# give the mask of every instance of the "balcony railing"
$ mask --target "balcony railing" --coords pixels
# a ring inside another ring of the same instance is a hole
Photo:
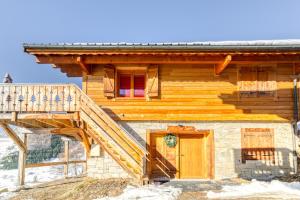
[[[0,84],[0,113],[15,112],[13,111],[20,112],[74,112],[80,110],[80,105],[81,91],[76,85],[72,84],[9,84]]]

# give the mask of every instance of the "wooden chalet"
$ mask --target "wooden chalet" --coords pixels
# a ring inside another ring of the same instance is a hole
[[[213,179],[230,178],[239,176],[243,177],[260,178],[295,173],[297,164],[295,153],[296,149],[297,125],[299,112],[298,105],[298,75],[300,71],[300,40],[267,41],[199,42],[191,43],[89,43],[57,44],[24,44],[24,51],[35,57],[38,64],[50,64],[69,77],[82,77],[82,88],[72,84],[16,84],[8,83],[0,85],[0,121],[3,127],[9,128],[9,124],[30,128],[46,129],[55,134],[68,135],[82,142],[88,155],[87,166],[88,175],[101,178],[118,177],[132,177],[139,180],[148,179]]]

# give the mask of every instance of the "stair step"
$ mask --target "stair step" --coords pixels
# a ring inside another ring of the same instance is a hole
[[[122,157],[120,157],[121,162],[122,161],[126,161],[127,160]]]

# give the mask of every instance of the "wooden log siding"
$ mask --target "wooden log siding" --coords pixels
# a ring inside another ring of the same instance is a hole
[[[277,64],[275,69],[276,75],[272,81],[276,82],[276,97],[262,96],[264,97],[239,98],[239,85],[238,68],[241,66],[230,66],[225,69],[220,76],[215,76],[213,65],[159,65],[159,72],[158,80],[159,90],[159,97],[147,99],[124,99],[120,98],[110,99],[104,95],[104,65],[94,65],[91,75],[87,78],[83,79],[86,94],[110,116],[115,120],[222,120],[226,120],[287,121],[293,119],[293,85],[291,77],[295,70],[293,64]],[[0,113],[11,112],[71,112],[80,111],[81,99],[81,91],[73,85],[61,84],[0,84]]]
[[[80,107],[80,91],[74,85],[68,84],[52,84],[0,84],[0,112],[72,112],[79,111]]]
[[[215,76],[214,66],[209,64],[197,65],[169,65],[159,65],[159,72],[158,81],[160,94],[158,98],[144,99],[123,99],[119,98],[113,99],[109,99],[105,97],[103,92],[104,88],[102,78],[104,74],[103,65],[94,65],[92,74],[84,83],[87,87],[87,94],[111,116],[114,120],[216,120],[232,120],[265,121],[269,120],[274,121],[285,121],[292,120],[293,116],[293,95],[292,91],[293,85],[290,75],[294,73],[293,68],[293,64],[277,64],[275,69],[276,75],[276,93],[275,97],[269,96],[239,99],[238,68],[243,66],[232,65],[227,67],[220,76]]]
[[[276,94],[277,83],[276,82],[276,68],[273,66],[249,66],[247,67],[239,67],[238,72],[238,81],[240,97],[254,97],[267,96],[274,97]]]

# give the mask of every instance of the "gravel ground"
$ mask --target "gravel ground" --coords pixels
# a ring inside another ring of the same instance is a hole
[[[73,178],[69,179],[64,179],[50,182],[36,186],[36,187],[24,189],[17,193],[11,200],[23,200],[27,199],[34,200],[67,200],[91,200],[102,197],[107,196],[116,196],[122,194],[123,190],[128,184],[130,180],[120,179],[114,179],[100,180],[89,178]]]

